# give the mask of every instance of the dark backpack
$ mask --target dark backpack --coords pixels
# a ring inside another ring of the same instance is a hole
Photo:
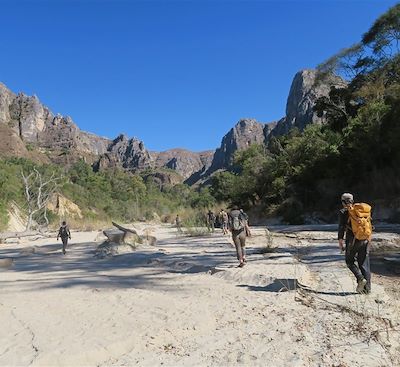
[[[62,226],[61,225],[60,230],[59,232],[61,237],[65,237],[64,238],[69,236],[68,231],[68,227],[66,226]]]

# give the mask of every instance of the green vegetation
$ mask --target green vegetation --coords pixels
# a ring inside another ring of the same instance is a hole
[[[183,217],[192,216],[197,212],[214,205],[215,201],[207,189],[196,191],[184,184],[168,187],[160,187],[150,180],[146,181],[138,174],[131,174],[118,169],[95,173],[90,165],[81,160],[70,167],[63,169],[55,165],[39,165],[25,159],[12,159],[0,160],[0,229],[4,229],[8,221],[7,210],[9,204],[13,199],[22,209],[26,209],[26,203],[21,172],[30,172],[35,168],[46,178],[53,174],[60,178],[57,191],[68,199],[77,204],[82,211],[84,219],[76,223],[86,227],[88,223],[103,222],[112,220],[126,222],[145,219],[153,219],[155,214],[165,221],[173,222],[176,213],[180,212]],[[52,213],[48,213],[49,222],[58,223],[59,218]]]
[[[210,235],[210,231],[208,229],[206,225],[205,217],[204,213],[200,212],[197,212],[197,213],[188,217],[183,221],[182,225],[182,234],[183,234],[189,237],[194,237],[205,236]]]
[[[213,179],[211,190],[216,199],[242,203],[247,209],[255,205],[264,209],[264,213],[279,214],[289,223],[303,223],[305,213],[318,212],[327,218],[337,204],[337,199],[341,192],[353,190],[362,201],[390,201],[398,197],[400,189],[400,60],[398,44],[400,40],[400,5],[396,5],[378,19],[358,44],[337,54],[319,67],[319,83],[334,72],[348,81],[347,87],[332,88],[328,97],[319,98],[314,109],[320,117],[325,116],[326,122],[323,126],[310,125],[302,132],[293,129],[287,136],[271,139],[267,147],[251,146],[246,152],[239,152],[235,158],[236,173],[219,173]]]

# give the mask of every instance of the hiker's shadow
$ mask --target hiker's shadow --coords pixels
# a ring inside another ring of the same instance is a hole
[[[254,291],[275,292],[273,293],[282,292],[293,291],[297,289],[299,287],[299,283],[297,279],[275,279],[274,281],[266,286],[262,286],[242,285],[237,285],[240,287],[247,287],[249,290]]]
[[[296,279],[289,279],[285,278],[283,279],[276,279],[271,283],[266,286],[237,285],[240,287],[246,287],[252,291],[259,291],[279,293],[280,292],[295,291],[300,289],[306,292],[317,294],[325,295],[344,296],[348,296],[358,294],[354,292],[347,292],[321,291],[315,290],[307,286],[302,284]]]

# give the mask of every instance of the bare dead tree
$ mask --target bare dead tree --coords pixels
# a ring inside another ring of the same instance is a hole
[[[54,172],[53,172],[49,178],[44,177],[35,167],[29,174],[25,174],[23,170],[21,173],[24,185],[24,191],[27,205],[28,217],[26,228],[27,231],[31,230],[35,216],[40,215],[45,222],[47,227],[49,223],[47,216],[47,204],[56,190],[61,177],[57,177]]]

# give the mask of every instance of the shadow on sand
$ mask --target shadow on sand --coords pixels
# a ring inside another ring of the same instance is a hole
[[[315,290],[309,287],[302,284],[296,279],[275,279],[274,281],[266,286],[256,286],[242,285],[238,285],[238,287],[246,287],[252,291],[275,292],[275,293],[291,291],[295,291],[298,289],[311,293],[325,295],[344,296],[348,296],[358,294],[354,292],[331,292],[321,291]]]
[[[13,258],[13,266],[5,271],[17,273],[17,280],[0,280],[0,286],[4,289],[8,288],[12,290],[13,283],[17,282],[24,285],[27,291],[52,288],[67,288],[81,286],[92,288],[147,288],[171,291],[176,291],[176,287],[170,286],[172,277],[176,277],[182,274],[212,273],[212,269],[221,266],[228,267],[236,262],[233,248],[227,243],[217,243],[215,251],[210,252],[206,251],[210,248],[206,238],[198,238],[187,241],[184,245],[189,251],[176,251],[169,253],[169,248],[183,243],[173,240],[159,241],[155,247],[139,248],[135,251],[101,259],[94,256],[98,243],[92,242],[73,244],[69,244],[65,256],[61,254],[61,244],[52,244],[28,247],[22,251],[17,247],[12,249],[0,250],[0,258]]]

